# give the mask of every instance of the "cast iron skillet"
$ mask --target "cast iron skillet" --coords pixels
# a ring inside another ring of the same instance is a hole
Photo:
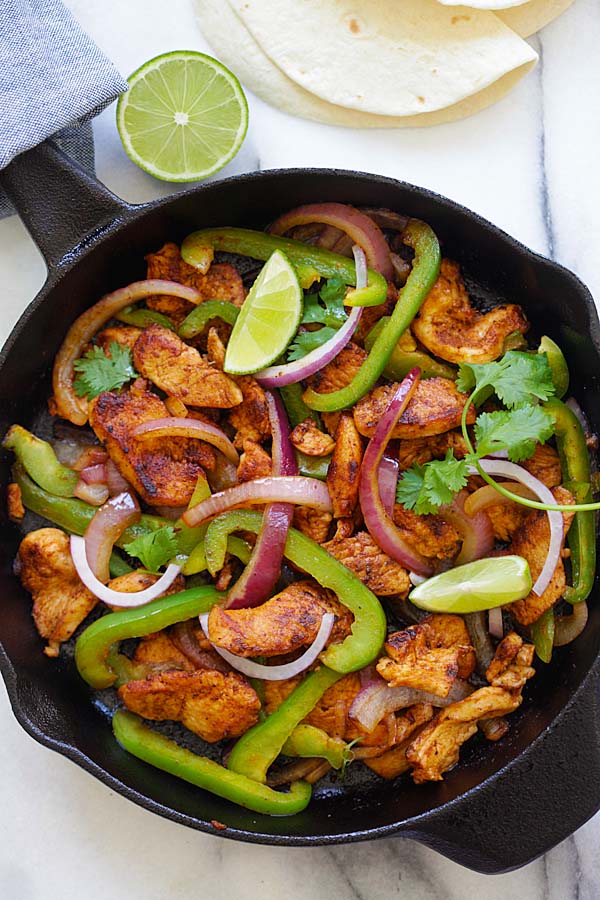
[[[441,783],[415,787],[407,778],[393,784],[372,779],[333,784],[318,794],[306,811],[290,819],[256,815],[191,787],[127,755],[114,741],[107,719],[90,701],[90,694],[69,660],[47,660],[30,617],[30,600],[10,571],[20,535],[8,521],[2,502],[3,526],[0,541],[0,663],[16,718],[32,737],[75,761],[113,789],[147,809],[193,828],[235,839],[275,845],[322,845],[396,835],[411,837],[478,871],[497,873],[524,865],[577,829],[600,808],[599,679],[600,608],[596,597],[591,598],[589,624],[579,641],[555,654],[555,662],[533,679],[521,711],[513,715],[510,736],[496,744],[474,740],[464,748],[460,763]],[[571,273],[531,252],[470,211],[425,190],[382,177],[345,171],[299,170],[260,172],[209,184],[172,198],[136,207],[125,204],[48,145],[18,157],[2,174],[2,180],[48,264],[48,280],[15,328],[0,356],[0,423],[3,433],[13,421],[31,427],[49,394],[48,370],[70,322],[104,293],[144,276],[144,254],[197,228],[216,225],[263,226],[281,212],[308,201],[345,201],[356,205],[385,206],[427,220],[441,238],[446,254],[458,260],[482,304],[514,300],[523,304],[534,325],[557,340],[566,351],[573,376],[573,389],[596,430],[600,432],[600,325],[590,293]],[[1,475],[5,485],[9,468],[4,458]],[[228,827],[215,833],[212,819]]]

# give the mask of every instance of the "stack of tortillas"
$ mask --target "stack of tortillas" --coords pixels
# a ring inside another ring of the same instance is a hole
[[[440,124],[471,115],[500,99],[536,64],[537,54],[525,39],[565,10],[574,0],[470,0],[469,6],[450,0],[195,0],[197,18],[203,34],[217,55],[251,91],[273,105],[291,114],[331,124],[355,127],[415,127]]]

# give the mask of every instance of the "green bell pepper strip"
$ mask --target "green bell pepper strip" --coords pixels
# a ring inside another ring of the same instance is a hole
[[[418,350],[410,351],[404,350],[396,343],[383,372],[384,376],[393,381],[400,381],[415,367],[420,367],[422,379],[441,377],[454,380],[456,376],[456,368],[446,363],[439,362],[427,354]],[[365,349],[369,352],[375,341],[389,323],[389,317],[383,317],[371,329],[364,342]]]
[[[200,573],[207,570],[207,563],[205,551],[204,542],[200,541],[192,551],[182,568],[182,574],[186,576]],[[232,555],[237,557],[244,565],[247,565],[251,556],[252,549],[248,543],[237,537],[230,535],[227,540],[227,552]],[[206,534],[207,526],[201,526]]]
[[[116,319],[126,324],[141,328],[147,327],[153,324],[158,324],[172,331],[176,330],[173,323],[167,316],[157,311],[144,308],[138,308],[131,306],[124,309],[115,315]]]
[[[298,468],[298,474],[305,476],[315,478],[321,481],[326,481],[329,466],[331,462],[331,455],[324,457],[312,457],[305,454],[300,451],[296,450],[296,457]]]
[[[583,427],[574,412],[559,399],[551,398],[543,406],[553,417],[556,440],[564,482],[577,482],[576,491],[578,502],[589,503],[592,499],[590,459]],[[595,513],[591,510],[581,510],[576,513],[567,536],[567,542],[571,552],[570,557],[572,585],[567,587],[564,593],[564,599],[573,604],[587,599],[593,587],[596,565],[596,538]]]
[[[291,427],[293,428],[308,418],[312,418],[318,428],[322,428],[321,418],[317,412],[307,407],[302,398],[302,386],[297,383],[278,388],[286,410]],[[331,456],[321,457],[311,457],[295,448],[295,453],[299,474],[325,481],[327,477],[328,468],[331,461]]]
[[[280,792],[227,769],[212,760],[198,756],[150,728],[137,716],[124,710],[117,710],[113,716],[112,724],[115,737],[119,743],[127,752],[153,766],[193,785],[255,812],[270,815],[293,815],[305,809],[313,795],[311,785],[304,781],[291,783],[289,792]]]
[[[179,328],[178,335],[184,339],[190,339],[202,332],[206,325],[211,319],[220,318],[230,325],[234,325],[239,314],[239,310],[233,303],[226,301],[212,299],[214,300],[206,300],[194,308],[184,320]]]
[[[133,571],[133,567],[128,564],[119,554],[113,551],[110,558],[109,569],[111,578],[119,577],[128,574]]]
[[[313,671],[303,680],[277,709],[263,721],[256,724],[238,739],[229,756],[227,765],[230,770],[253,779],[264,784],[270,766],[281,752],[284,745],[294,730],[311,711],[329,687],[342,677],[342,674],[322,666],[318,669]]]
[[[349,286],[356,285],[356,270],[354,260],[302,242],[261,232],[240,228],[216,228],[197,231],[187,236],[181,245],[181,255],[188,264],[196,266],[198,262],[198,253],[201,248],[210,246],[217,250],[233,253],[265,261],[277,250],[282,251],[295,267],[302,287],[307,289],[316,280],[323,278],[339,277]],[[352,290],[344,299],[344,304],[351,306],[374,306],[384,302],[387,295],[387,282],[380,273],[368,268],[368,287]]]
[[[225,596],[211,585],[193,588],[157,599],[143,606],[110,613],[98,619],[82,632],[75,645],[75,662],[80,675],[92,688],[99,689],[110,687],[116,681],[116,674],[107,662],[112,645],[129,638],[137,638],[159,631],[172,625],[207,612]]]
[[[570,376],[568,366],[562,350],[552,339],[547,336],[542,336],[537,353],[546,354],[551,373],[557,399],[562,399],[568,391]]]
[[[19,425],[13,425],[6,434],[2,443],[3,447],[13,451],[18,460],[29,475],[39,486],[50,493],[59,497],[68,498],[73,497],[74,490],[79,480],[79,474],[59,462],[51,444],[40,439]]]
[[[348,386],[330,393],[320,394],[310,387],[303,394],[304,401],[310,408],[321,411],[336,411],[353,405],[371,389],[384,371],[400,337],[413,320],[437,278],[441,260],[439,244],[433,231],[428,225],[417,220],[410,220],[401,239],[414,250],[415,254],[410,274],[400,293],[394,310],[386,326],[375,339],[368,356]]]
[[[342,739],[330,736],[322,729],[306,724],[300,724],[292,732],[284,744],[281,751],[284,755],[292,757],[309,758],[316,757],[326,759],[334,769],[341,769],[348,758],[349,747]]]
[[[555,624],[554,610],[550,606],[542,615],[538,620],[531,625],[531,635],[537,656],[545,663],[549,663],[551,660],[553,647]]]
[[[340,673],[347,673],[361,669],[374,660],[384,643],[386,632],[386,618],[379,600],[357,577],[319,545],[295,529],[290,527],[283,554],[293,565],[312,576],[324,587],[333,591],[341,602],[353,613],[354,617],[351,633],[343,642],[329,646],[321,655],[322,663]],[[222,514],[213,520],[208,527],[205,542],[205,548],[209,571],[213,574],[221,569],[225,556],[228,535],[235,530],[259,532],[262,525],[262,513],[246,510],[234,510]]]

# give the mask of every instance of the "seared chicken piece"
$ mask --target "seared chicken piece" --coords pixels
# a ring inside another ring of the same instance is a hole
[[[552,447],[546,444],[537,444],[533,455],[528,459],[520,463],[524,468],[550,488],[558,487],[562,481],[562,474],[560,462],[557,451]]]
[[[406,757],[406,751],[416,731],[432,719],[434,712],[433,708],[430,704],[422,703],[413,705],[404,711],[402,715],[396,717],[397,739],[398,744],[378,757],[364,759],[365,765],[382,777],[389,780],[393,779],[409,770],[410,765]]]
[[[335,443],[330,436],[319,429],[313,419],[309,417],[294,428],[290,436],[291,442],[296,449],[311,457],[323,457],[332,453],[335,447]]]
[[[113,590],[124,593],[135,593],[149,588],[159,580],[160,576],[140,569],[138,569],[114,578],[109,581],[108,586]],[[159,596],[163,597],[178,593],[185,589],[185,580],[182,575],[178,575],[168,589]],[[117,610],[121,607],[110,607]]]
[[[463,408],[468,396],[459,392],[452,380],[445,378],[431,378],[419,382],[407,407],[401,416],[392,433],[392,438],[421,438],[446,432],[460,425]],[[355,405],[353,413],[356,426],[360,434],[367,437],[373,437],[378,424],[389,405],[398,388],[398,383],[374,388]],[[471,424],[475,421],[476,413],[474,406],[470,405],[466,423]]]
[[[336,518],[352,517],[358,503],[360,469],[363,453],[362,442],[355,425],[351,413],[345,411],[340,417],[335,433],[335,447],[328,470],[326,480],[332,503],[333,513]]]
[[[184,653],[179,650],[171,639],[168,631],[161,631],[142,638],[136,648],[133,658],[133,663],[168,670],[192,671],[197,668]]]
[[[458,553],[460,546],[460,537],[455,528],[440,515],[435,514],[419,515],[405,508],[399,504],[395,504],[393,517],[394,522],[402,537],[407,543],[423,556],[432,559],[446,559],[453,558]]]
[[[127,708],[145,718],[155,721],[170,720],[179,721],[191,731],[210,743],[239,736],[256,723],[261,702],[254,690],[239,673],[224,673],[216,670],[200,669],[195,671],[167,671],[152,675],[143,680],[132,681],[119,688],[118,695]]]
[[[213,326],[209,328],[207,339],[207,346],[206,351],[208,360],[213,366],[222,371],[224,366],[226,351],[226,347],[218,330]]]
[[[541,572],[547,555],[550,538],[550,529],[546,512],[534,510],[528,515],[523,524],[514,534],[509,552],[523,557],[528,561],[532,579],[534,583]],[[524,625],[532,624],[563,595],[566,585],[566,579],[562,559],[559,559],[550,583],[542,595],[538,596],[532,592],[526,597],[511,604],[510,608],[517,620]],[[559,487],[552,491],[557,503],[566,505],[575,503],[575,497],[566,489]],[[573,514],[563,513],[564,526],[563,543],[573,517]]]
[[[512,540],[515,533],[523,524],[531,511],[529,508],[515,502],[508,502],[504,503],[499,503],[485,508],[485,512],[492,523],[495,538],[500,541],[506,542]]]
[[[336,599],[334,594],[309,580],[291,583],[286,589],[258,607],[245,609],[222,609],[214,605],[209,616],[209,636],[212,643],[242,657],[264,656],[268,657],[286,654],[314,641],[325,613],[334,613],[336,618],[328,643],[340,642],[349,634],[353,618],[351,613]]]
[[[167,243],[157,253],[147,255],[147,279],[164,279],[179,282],[195,288],[201,293],[203,299],[221,299],[231,302],[238,307],[242,305],[246,293],[240,275],[232,265],[225,263],[213,263],[205,276],[197,269],[184,262],[175,243]],[[157,310],[170,317],[178,325],[193,308],[193,304],[185,300],[165,295],[150,297],[146,302],[149,308]]]
[[[367,352],[354,343],[348,343],[329,364],[309,378],[308,382],[313,389],[319,393],[330,393],[347,386],[358,372],[367,357]]]
[[[510,692],[500,687],[490,686],[475,691],[467,697],[439,711],[410,744],[406,752],[407,759],[413,770],[413,780],[418,784],[427,781],[441,781],[444,773],[455,765],[458,761],[461,746],[477,732],[477,722],[482,719],[487,720],[503,716],[515,710],[522,703],[522,698],[519,694]]]
[[[24,587],[33,595],[33,618],[40,636],[48,640],[49,644],[44,651],[48,656],[58,656],[58,645],[70,638],[77,628],[99,601],[80,581],[71,558],[68,535],[59,529],[48,527],[29,532],[20,544],[16,562],[16,570]]]
[[[493,686],[500,687],[513,692],[521,692],[527,680],[535,675],[535,669],[531,666],[535,649],[533,644],[525,644],[522,638],[514,632],[510,632],[500,643],[496,649],[495,655],[486,671],[486,678]]]
[[[469,452],[460,430],[451,430],[438,435],[401,440],[399,444],[399,467],[401,471],[408,469],[415,463],[422,465],[434,459],[444,459],[448,450],[452,450],[456,459],[461,459]]]
[[[8,484],[6,498],[8,515],[10,520],[16,523],[20,523],[23,519],[25,515],[25,508],[22,501],[22,493],[19,484],[13,482]]]
[[[411,587],[407,570],[381,550],[368,533],[360,532],[353,536],[340,539],[336,538],[324,544],[324,549],[341,562],[351,571],[372,591],[379,596],[398,596],[406,597]]]
[[[322,544],[328,539],[332,516],[330,513],[303,506],[296,506],[294,511],[293,520],[293,526],[317,543]]]
[[[355,334],[358,341],[363,342],[366,337],[374,326],[382,317],[391,315],[398,299],[398,291],[395,285],[390,282],[388,285],[386,300],[381,304],[371,307],[365,307]]]
[[[198,440],[182,438],[140,440],[132,436],[134,429],[140,424],[168,416],[168,412],[163,402],[154,394],[145,389],[145,383],[140,379],[127,391],[101,393],[90,405],[90,424],[124,478],[131,484],[146,503],[155,506],[181,507],[188,505],[199,475],[205,468],[212,469],[216,463],[213,448]]]
[[[144,329],[136,342],[133,351],[134,364],[138,372],[150,380],[170,396],[180,400],[187,405],[199,407],[229,408],[239,405],[242,400],[242,393],[237,385],[227,376],[207,363],[196,349],[187,345],[173,332],[157,324]]]
[[[253,480],[257,478],[266,477],[272,475],[272,460],[268,453],[256,442],[250,439],[243,440],[243,452],[240,457],[240,461],[237,471],[237,477],[239,483]]]
[[[95,340],[96,344],[101,347],[106,356],[110,356],[110,345],[113,341],[124,347],[128,347],[132,351],[137,340],[142,333],[142,329],[132,326],[121,325],[123,326],[113,326],[105,328],[96,335]]]
[[[271,436],[271,430],[268,406],[264,390],[251,375],[235,377],[236,386],[241,390],[242,402],[229,412],[228,418],[231,426],[237,431],[233,442],[236,448],[241,449],[245,440],[250,439],[260,444]]]
[[[388,656],[380,659],[376,667],[378,672],[391,687],[404,686],[422,690],[443,697],[447,697],[457,677],[466,678],[473,672],[475,657],[464,623],[455,616],[432,616],[422,623],[390,635],[384,646]]]
[[[526,333],[529,325],[520,306],[511,304],[500,305],[484,315],[471,306],[457,263],[444,259],[442,263],[439,276],[412,324],[412,330],[419,341],[431,352],[442,359],[452,362],[485,363],[496,359],[503,353],[506,337],[515,332]]]

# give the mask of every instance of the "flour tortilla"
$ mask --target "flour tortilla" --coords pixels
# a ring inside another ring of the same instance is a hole
[[[532,0],[437,0],[442,4],[448,6],[464,6],[475,9],[497,11],[519,6],[529,3]]]
[[[477,10],[448,8],[433,0],[374,0],[360,4],[360,14],[350,0],[238,0],[228,1],[267,55],[293,81],[327,102],[364,112],[386,115],[407,116],[436,111],[457,103],[486,88],[508,73],[538,60],[535,51],[491,13]]]
[[[403,117],[385,116],[361,112],[332,104],[305,90],[290,79],[269,59],[240,20],[224,0],[195,0],[196,18],[201,31],[215,53],[237,76],[244,86],[268,103],[292,115],[336,126],[362,128],[424,127],[448,123],[474,114],[495,103],[508,93],[534,64],[528,63],[508,73],[489,87],[457,103],[435,112]]]
[[[509,27],[522,37],[526,38],[537,32],[556,18],[572,5],[575,0],[529,0],[529,2],[517,7],[502,10],[497,12],[497,16]]]

